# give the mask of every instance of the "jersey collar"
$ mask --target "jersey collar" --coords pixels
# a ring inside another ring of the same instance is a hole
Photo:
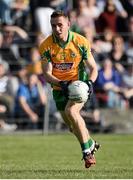
[[[68,33],[68,37],[66,42],[62,44],[61,42],[60,44],[60,42],[56,37],[53,33],[52,35],[53,39],[53,42],[58,44],[61,48],[65,48],[69,42],[73,40],[73,32],[69,30]]]

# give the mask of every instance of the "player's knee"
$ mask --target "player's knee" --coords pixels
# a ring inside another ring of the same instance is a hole
[[[72,112],[71,107],[66,107],[65,109],[65,113],[67,116],[71,116]]]
[[[67,107],[65,110],[66,115],[70,117],[75,117],[75,116],[78,112],[77,111],[74,107]]]

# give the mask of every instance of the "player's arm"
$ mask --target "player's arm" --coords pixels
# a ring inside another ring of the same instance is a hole
[[[85,62],[87,66],[89,69],[89,80],[93,81],[91,82],[95,82],[95,81],[98,75],[98,72],[96,63],[92,54],[90,52],[89,57]]]
[[[60,80],[53,75],[52,74],[52,68],[53,70],[52,63],[50,62],[44,61],[42,64],[43,73],[46,81],[49,83],[54,84],[58,86],[61,85],[59,84]]]
[[[95,81],[98,75],[98,72],[96,63],[92,54],[91,55],[91,51],[89,54],[89,58],[85,61],[86,64],[89,69],[89,81],[88,79],[87,83],[89,87],[89,96],[88,96],[90,99],[93,94],[93,84]]]
[[[52,63],[51,62],[47,62],[45,61],[42,66],[43,70],[44,76],[47,82],[55,85],[60,86],[65,96],[68,97],[68,86],[70,82],[71,81],[62,81],[54,76],[52,74],[52,68],[53,70]]]

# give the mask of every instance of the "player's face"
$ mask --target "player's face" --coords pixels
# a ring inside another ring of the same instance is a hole
[[[69,22],[68,18],[66,18],[62,16],[60,17],[52,18],[51,20],[51,24],[53,32],[54,35],[55,33],[55,35],[58,39],[62,41],[66,41],[68,36],[68,31],[70,26],[70,22]]]

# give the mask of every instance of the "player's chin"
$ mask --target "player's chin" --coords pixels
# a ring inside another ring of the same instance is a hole
[[[64,39],[63,38],[63,35],[61,34],[57,34],[56,37],[60,40]]]

